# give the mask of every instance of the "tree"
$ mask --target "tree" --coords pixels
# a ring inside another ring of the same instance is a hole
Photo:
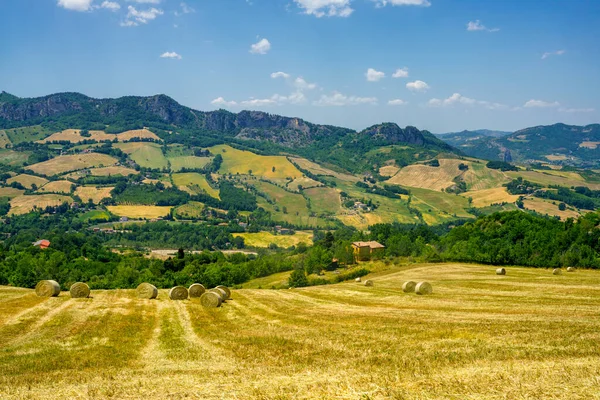
[[[561,211],[565,211],[566,209],[566,204],[561,202],[558,206],[558,209]]]
[[[290,276],[288,280],[288,285],[291,287],[303,287],[308,286],[308,279],[303,269],[295,269]]]
[[[177,257],[179,259],[184,259],[185,257],[184,249],[180,247],[178,250]]]

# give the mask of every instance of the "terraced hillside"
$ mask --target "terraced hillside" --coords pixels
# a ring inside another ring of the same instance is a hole
[[[493,267],[457,264],[392,266],[371,266],[380,271],[368,277],[374,281],[373,287],[350,283],[290,290],[234,289],[233,298],[220,309],[204,310],[196,300],[170,301],[162,289],[157,300],[138,300],[132,290],[93,291],[90,299],[72,299],[64,292],[57,298],[38,298],[31,290],[8,287],[0,287],[0,397],[8,399],[42,398],[50,393],[57,398],[177,398],[181,397],[265,399],[269,398],[472,399],[528,398],[589,399],[597,395],[597,377],[600,373],[600,322],[597,317],[600,300],[600,274],[595,271],[579,271],[556,276],[546,269],[507,268],[507,276],[495,276]],[[400,291],[403,280],[427,280],[433,284],[434,294],[422,297]]]

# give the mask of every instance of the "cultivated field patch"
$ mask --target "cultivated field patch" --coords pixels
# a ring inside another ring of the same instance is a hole
[[[167,158],[170,164],[171,171],[176,172],[180,171],[185,168],[188,169],[200,169],[207,165],[213,159],[210,157],[183,156],[177,156],[175,157],[169,157]]]
[[[247,151],[242,151],[226,145],[220,145],[209,148],[210,152],[215,155],[220,154],[223,158],[223,162],[219,171],[222,174],[250,174],[266,178],[281,179],[290,178],[294,179],[302,176],[301,172],[283,156],[263,156]]]
[[[568,218],[575,218],[580,217],[581,213],[575,210],[569,209],[570,207],[563,211],[558,209],[558,205],[560,202],[556,201],[552,201],[544,199],[532,197],[528,197],[523,200],[524,208],[530,210],[532,210],[544,215],[556,216],[564,220]]]
[[[11,145],[11,142],[7,134],[4,130],[0,130],[0,149],[3,149],[7,147],[5,146]]]
[[[121,166],[109,166],[111,167],[94,168],[89,171],[91,175],[96,176],[116,176],[120,175],[123,176],[136,175],[140,173],[134,169]]]
[[[219,199],[219,190],[212,188],[207,181],[204,175],[197,173],[176,173],[172,175],[173,183],[180,188],[184,187],[188,189],[195,194],[202,192],[204,192],[212,197]]]
[[[63,193],[68,194],[71,192],[71,188],[74,184],[72,182],[64,180],[57,181],[53,181],[49,182],[40,188],[38,192],[42,193],[44,192]]]
[[[38,189],[43,186],[49,181],[40,177],[27,174],[20,174],[6,180],[7,184],[10,184],[14,182],[20,183],[24,187],[30,189],[35,185]]]
[[[335,189],[326,187],[319,187],[317,188],[305,189],[304,193],[310,200],[311,210],[317,213],[330,213],[335,214],[341,211],[342,206],[339,192]]]
[[[472,198],[472,206],[477,207],[484,207],[488,206],[492,204],[509,203],[513,203],[517,201],[519,197],[518,195],[512,195],[508,193],[505,187],[498,187],[496,188],[486,189],[482,190],[470,191],[463,193],[460,195],[466,198]]]
[[[42,195],[23,195],[13,198],[10,202],[11,206],[9,214],[12,215],[18,215],[27,213],[35,209],[44,209],[49,206],[52,207],[58,206],[64,203],[72,204],[73,199],[67,196],[55,194],[44,194]]]
[[[131,159],[141,167],[157,169],[168,168],[168,161],[164,155],[161,146],[155,143],[139,142],[129,142],[127,143],[119,143],[114,145],[114,147],[119,148],[130,156]]]
[[[24,151],[19,151],[19,152],[8,149],[0,149],[0,164],[11,165],[15,166],[18,165],[23,165],[28,159],[30,152]]]
[[[82,201],[87,202],[90,200],[95,204],[99,204],[103,199],[111,197],[111,192],[114,187],[99,187],[81,186],[76,189],[75,194],[80,197]]]
[[[301,243],[304,243],[309,246],[313,244],[313,236],[312,232],[300,231],[296,231],[294,235],[281,235],[268,232],[244,233],[234,233],[233,237],[242,237],[246,247],[250,247],[267,248],[269,245],[274,244],[282,248],[287,248],[292,246],[296,246]]]
[[[38,142],[45,143],[64,141],[72,143],[78,143],[87,140],[94,140],[99,142],[104,141],[114,141],[115,139],[120,142],[125,142],[134,139],[144,139],[161,140],[157,135],[146,129],[128,131],[117,134],[109,134],[103,131],[94,130],[90,130],[87,137],[81,135],[81,130],[77,129],[67,129],[60,132],[55,133]]]
[[[201,215],[205,207],[203,203],[191,201],[183,205],[177,207],[174,211],[175,215],[179,218],[185,219],[188,218],[199,218]]]
[[[33,142],[42,139],[47,136],[53,133],[53,132],[39,125],[34,126],[20,127],[19,128],[7,129],[4,130],[6,133],[11,143],[14,145],[25,142]]]
[[[292,161],[303,169],[308,171],[313,174],[318,175],[330,176],[334,177],[343,181],[356,182],[360,180],[358,177],[349,174],[337,172],[335,171],[303,158],[294,157],[290,157],[291,162]]]
[[[21,195],[25,192],[22,190],[10,187],[0,187],[0,198],[13,198]]]
[[[90,168],[114,165],[118,160],[108,155],[97,153],[86,153],[88,154],[65,155],[54,158],[50,160],[26,167],[28,169],[41,175],[49,176],[67,173],[67,172]]]
[[[168,206],[155,206],[133,205],[118,205],[116,206],[107,206],[107,209],[112,213],[119,216],[125,216],[130,218],[141,219],[152,219],[166,216],[171,212],[172,207]]]

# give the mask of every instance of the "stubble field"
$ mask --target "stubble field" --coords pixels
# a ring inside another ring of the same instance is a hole
[[[59,298],[38,298],[31,290],[0,287],[0,399],[38,399],[51,393],[53,398],[94,398],[301,399],[324,398],[347,399],[598,399],[600,359],[600,272],[582,271],[555,276],[546,269],[508,268],[508,276],[495,276],[494,267],[458,264],[394,266],[370,276],[376,286],[368,288],[355,282],[291,290],[234,289],[232,299],[220,309],[204,310],[197,301],[170,301],[162,289],[157,300],[137,300],[132,290],[93,291],[91,299],[70,299],[64,291]],[[400,285],[406,280],[430,280],[435,293],[424,297],[402,293]]]

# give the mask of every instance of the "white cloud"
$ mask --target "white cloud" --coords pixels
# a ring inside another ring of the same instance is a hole
[[[526,102],[523,107],[528,108],[549,108],[558,107],[561,105],[557,102],[547,102],[545,101],[532,99]]]
[[[195,13],[195,9],[191,7],[187,4],[185,2],[181,2],[180,5],[181,11],[175,11],[174,14],[176,16],[180,16],[186,14]]]
[[[259,54],[263,55],[268,53],[267,52],[271,49],[271,45],[270,42],[266,39],[264,38],[262,39],[256,43],[251,45],[250,53],[255,54]]]
[[[393,99],[388,101],[388,105],[395,106],[399,106],[408,104],[409,103],[401,99]]]
[[[116,11],[120,9],[121,7],[118,3],[110,1],[105,1],[100,5],[100,9],[101,8],[107,9],[111,11]]]
[[[441,99],[433,98],[428,101],[428,105],[434,107],[448,107],[458,105],[478,106],[482,106],[488,109],[494,110],[499,109],[504,109],[508,108],[507,106],[499,103],[491,102],[483,100],[478,100],[470,98],[464,96],[459,93],[454,93],[449,97],[445,99]]]
[[[430,87],[426,82],[419,80],[415,80],[417,81],[406,83],[406,88],[412,91],[421,92],[428,90]]]
[[[467,26],[467,30],[470,31],[479,31],[496,32],[500,30],[499,28],[494,28],[490,29],[488,28],[479,21],[481,20],[475,20],[477,21],[472,21],[468,22]]]
[[[378,71],[372,68],[368,68],[367,72],[365,74],[367,81],[372,82],[376,82],[384,78],[385,77],[385,73],[384,72]]]
[[[126,27],[134,26],[138,26],[140,23],[145,24],[155,19],[159,16],[165,14],[161,9],[151,8],[147,10],[143,10],[139,11],[133,6],[128,6],[128,12],[125,21],[121,23],[121,26],[128,26]]]
[[[561,112],[572,113],[588,113],[593,112],[596,110],[593,108],[559,108],[558,112],[559,111]]]
[[[163,58],[176,59],[181,60],[182,58],[182,56],[175,52],[166,52],[162,54],[161,53],[160,58]]]
[[[343,94],[335,91],[332,95],[322,95],[319,100],[314,102],[313,104],[319,106],[345,106],[350,105],[373,104],[377,104],[377,98],[373,97],[369,97],[347,96]]]
[[[564,54],[565,52],[565,50],[558,50],[556,51],[543,53],[542,57],[541,58],[542,60],[547,58],[551,56],[559,56]]]
[[[128,0],[126,1],[138,3],[141,4],[160,4],[161,0]]]
[[[223,97],[219,97],[211,101],[211,104],[219,106],[228,107],[236,106],[238,104],[234,101],[226,101]]]
[[[326,16],[329,17],[349,17],[354,10],[350,6],[351,0],[293,0],[299,8],[303,9],[304,13],[309,15],[313,15],[319,18]]]
[[[57,5],[66,9],[70,10],[83,12],[84,11],[88,11],[92,9],[92,0],[58,0]]]
[[[405,78],[409,76],[408,69],[407,67],[403,67],[405,68],[398,69],[393,73],[392,77],[395,78]]]
[[[281,78],[287,79],[291,76],[290,75],[284,72],[278,71],[280,72],[277,72],[271,73],[270,77],[274,79]]]
[[[240,104],[244,106],[259,107],[269,106],[276,105],[278,100],[282,98],[278,95],[274,95],[275,98],[259,99],[257,99],[253,98],[249,100],[241,101]]]
[[[312,90],[317,88],[317,85],[314,83],[310,83],[305,80],[301,77],[297,77],[294,81],[294,86],[299,90]]]
[[[398,6],[417,6],[428,7],[432,4],[427,0],[372,0],[376,3],[376,7],[383,7],[387,5]]]

